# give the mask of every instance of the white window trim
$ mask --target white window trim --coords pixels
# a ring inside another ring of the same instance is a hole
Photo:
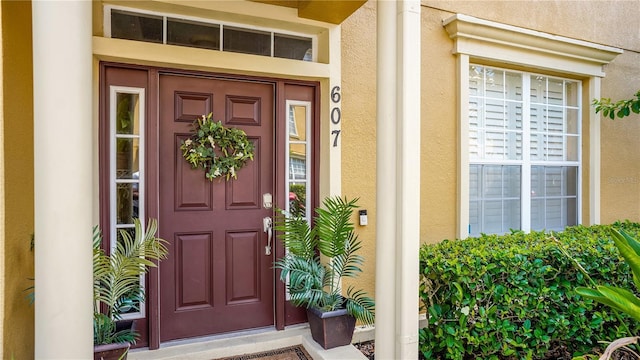
[[[457,119],[460,130],[457,141],[458,145],[458,169],[469,169],[469,151],[468,136],[469,132],[468,115],[469,89],[468,91],[469,75],[468,70],[471,58],[474,62],[491,61],[499,61],[507,64],[564,73],[588,80],[588,93],[582,95],[589,99],[600,98],[600,83],[605,74],[602,68],[623,52],[621,49],[522,28],[476,18],[459,13],[443,21],[443,25],[454,42],[452,52],[457,58]],[[582,120],[589,122],[589,215],[588,224],[596,224],[600,222],[600,118],[591,107],[582,111]],[[469,171],[458,171],[457,192],[458,223],[456,237],[461,238],[468,238],[469,200]],[[579,219],[583,224],[585,219]]]
[[[138,217],[141,223],[142,229],[146,229],[145,212],[145,190],[144,186],[145,180],[145,146],[144,131],[146,108],[145,89],[141,88],[120,86],[110,86],[110,116],[109,123],[110,139],[109,170],[110,222],[109,228],[110,234],[110,249],[111,253],[115,249],[117,238],[117,232],[121,229],[133,228],[129,225],[117,225],[117,183],[138,183]],[[117,138],[138,138],[139,144],[139,176],[137,180],[122,179],[118,180],[116,173],[116,152],[115,147]],[[115,119],[117,112],[117,94],[124,94],[134,94],[139,96],[139,122],[139,135],[116,134]],[[139,311],[125,314],[122,315],[122,320],[144,318],[146,313],[145,301],[140,303]],[[144,291],[145,288],[145,277],[143,273],[140,277],[141,286]]]

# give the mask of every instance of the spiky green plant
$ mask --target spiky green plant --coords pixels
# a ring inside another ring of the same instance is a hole
[[[139,219],[134,219],[134,233],[133,237],[125,230],[120,230],[120,238],[109,256],[101,249],[102,235],[97,225],[93,230],[93,284],[94,306],[94,345],[124,342],[135,343],[138,333],[130,329],[116,331],[116,321],[121,319],[122,313],[132,308],[137,309],[138,304],[144,299],[144,291],[140,284],[140,277],[147,272],[150,267],[156,267],[154,261],[166,258],[168,251],[165,245],[165,240],[156,237],[157,223],[155,219],[150,219],[145,232]]]
[[[618,287],[606,285],[595,285],[595,288],[579,287],[576,288],[576,293],[610,307],[628,315],[637,321],[640,321],[640,299],[633,291]],[[632,271],[634,283],[637,289],[640,289],[640,242],[622,230],[611,229],[612,240],[622,256]],[[609,359],[612,353],[617,349],[628,345],[637,343],[638,337],[633,336],[616,340],[609,345],[600,359]],[[637,353],[635,357],[640,357]]]
[[[296,306],[302,306],[330,311],[345,308],[349,314],[365,324],[373,324],[375,314],[375,303],[363,290],[355,290],[351,285],[344,296],[340,285],[342,277],[355,278],[360,274],[364,258],[356,253],[361,249],[361,243],[354,231],[354,224],[350,221],[358,199],[349,200],[338,197],[329,197],[324,200],[321,208],[316,209],[316,215],[313,220],[313,228],[303,217],[291,215],[277,218],[275,229],[280,232],[280,238],[287,249],[287,254],[275,263],[275,267],[282,270],[280,278],[286,283],[292,303]],[[319,253],[330,259],[326,262],[322,262]]]

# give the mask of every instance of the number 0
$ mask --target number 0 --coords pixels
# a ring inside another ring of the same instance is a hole
[[[331,122],[336,125],[340,123],[341,119],[341,113],[340,108],[339,108],[336,107],[331,110]]]

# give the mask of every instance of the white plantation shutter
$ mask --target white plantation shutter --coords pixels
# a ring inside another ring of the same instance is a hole
[[[579,82],[545,76],[470,65],[469,98],[469,228],[471,236],[483,233],[501,233],[520,228],[521,216],[530,216],[531,229],[549,229],[558,230],[570,225],[577,224],[578,200],[580,136],[579,122],[580,114]],[[529,169],[531,179],[523,184],[521,175],[525,166]],[[527,196],[531,205],[526,209],[521,209],[523,202],[520,196]],[[529,109],[527,118],[522,117],[525,105]],[[528,155],[525,159],[524,147],[528,148]],[[525,89],[523,83],[530,84]]]
[[[520,166],[494,165],[470,165],[470,232],[475,235],[482,233],[502,233],[507,232],[511,229],[518,229],[520,225]]]

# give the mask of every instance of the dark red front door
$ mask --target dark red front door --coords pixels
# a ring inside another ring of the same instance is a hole
[[[170,257],[160,263],[160,341],[191,337],[274,325],[274,286],[273,255],[266,255],[267,235],[263,230],[263,218],[272,216],[272,209],[263,206],[263,194],[274,194],[274,85],[270,83],[229,80],[167,74],[159,76],[159,206],[160,236],[169,242]],[[184,159],[179,148],[182,140],[188,138],[194,119],[212,111],[214,120],[221,120],[225,126],[243,129],[255,146],[255,158],[237,173],[237,180],[207,180],[202,169],[193,170]]]

